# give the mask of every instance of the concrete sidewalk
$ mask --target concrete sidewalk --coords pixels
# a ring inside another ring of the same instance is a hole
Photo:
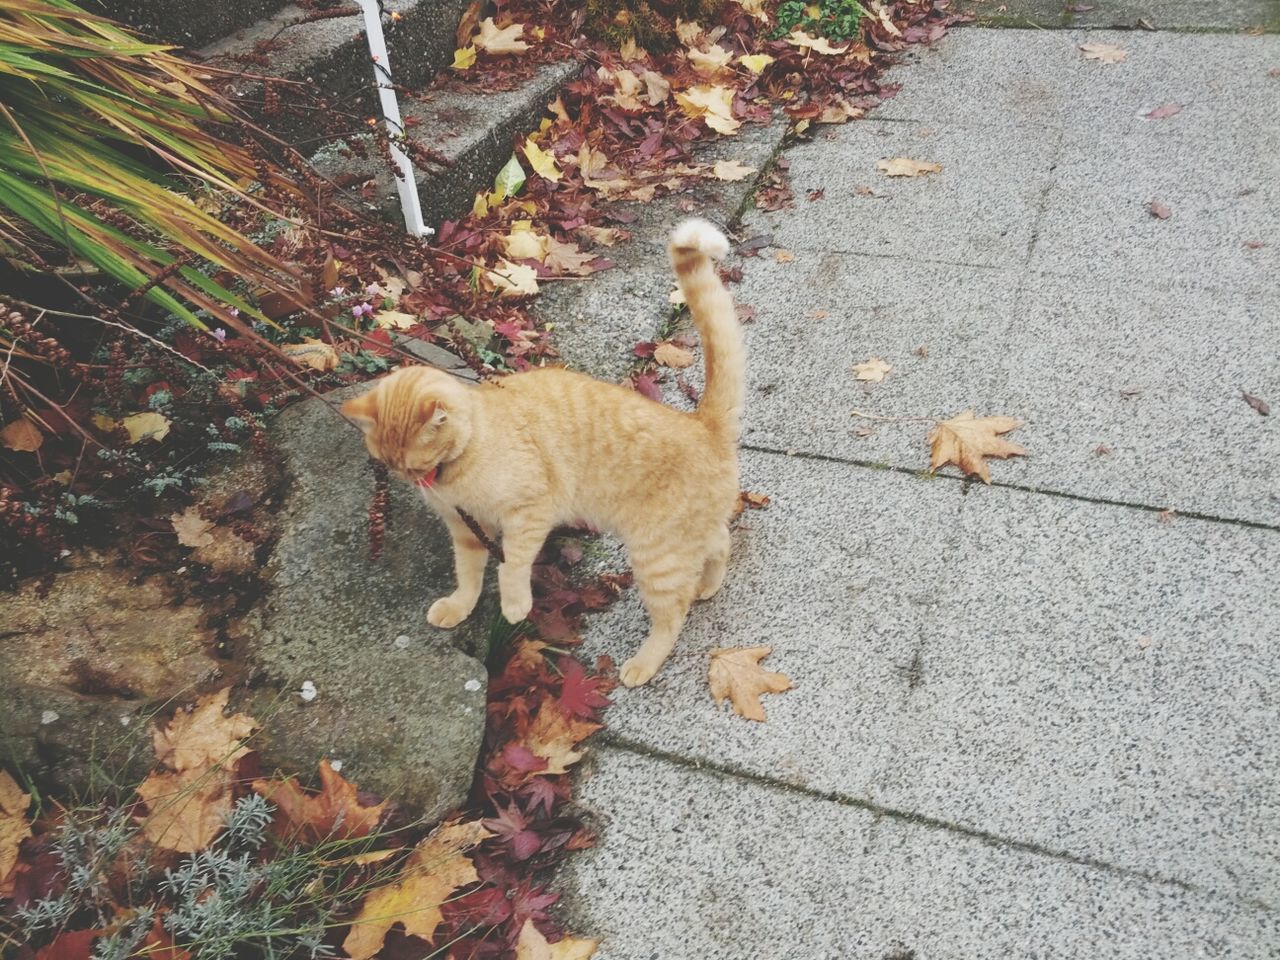
[[[1280,680],[1276,575],[1280,560],[1280,424],[1244,403],[1242,390],[1280,406],[1280,77],[1280,37],[1248,35],[968,28],[898,70],[903,92],[871,116],[788,151],[796,209],[747,217],[747,235],[767,234],[795,260],[747,259],[736,298],[753,306],[743,485],[771,496],[771,508],[745,516],[725,589],[692,613],[676,655],[650,687],[619,693],[580,789],[604,824],[601,846],[572,858],[563,880],[573,930],[604,939],[601,960],[1054,957],[1264,958],[1280,954]],[[882,424],[860,437],[854,408],[894,417],[1005,414],[1027,421],[1013,436],[1032,457],[992,463],[993,486],[926,476],[925,423]],[[765,700],[769,721],[757,725],[714,708],[705,683],[709,647],[773,644],[767,666],[790,675],[797,689]],[[593,622],[584,653],[626,658],[648,628],[636,597]],[[889,181],[875,161],[898,155],[944,164],[940,175]],[[1111,65],[1082,60],[1076,45],[1089,40],[1127,48],[1127,60]],[[875,355],[895,366],[881,385],[856,384],[850,367]],[[1142,116],[1171,101],[1184,110],[1159,121]],[[1167,221],[1149,215],[1153,199],[1172,208]]]

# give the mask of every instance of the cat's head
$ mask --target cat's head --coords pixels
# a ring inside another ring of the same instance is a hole
[[[406,481],[416,483],[429,475],[435,468],[459,455],[470,437],[470,412],[466,387],[447,374],[429,367],[414,366],[401,369],[379,380],[371,390],[342,404],[341,413],[363,430],[368,451]]]

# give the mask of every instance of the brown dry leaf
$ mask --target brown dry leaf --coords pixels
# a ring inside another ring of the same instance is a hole
[[[629,111],[642,111],[645,105],[639,97],[644,85],[638,75],[628,69],[619,69],[611,72],[611,77],[614,87],[614,93],[603,98],[611,101],[621,109]],[[602,72],[606,72],[602,67]]]
[[[352,960],[369,960],[381,950],[386,935],[395,924],[402,923],[406,934],[431,941],[442,918],[441,907],[458,888],[479,881],[473,862],[464,853],[491,835],[479,822],[443,824],[418,845],[408,858],[399,879],[395,882],[371,891],[366,897],[343,943],[343,949]]]
[[[649,104],[655,106],[665,102],[670,95],[670,82],[660,74],[651,70],[647,70],[640,75],[646,86],[646,97]]]
[[[455,33],[455,44],[459,48],[468,46],[471,38],[479,25],[479,15],[485,4],[486,0],[474,0],[463,13]]]
[[[6,771],[0,770],[0,898],[12,896],[14,892],[13,875],[17,865],[20,845],[25,838],[31,835],[30,824],[26,816],[30,798]]]
[[[888,34],[894,37],[902,37],[902,33],[893,21],[890,12],[880,3],[870,0],[869,4],[869,8],[878,18],[880,23]]]
[[[151,412],[143,412],[128,416],[114,425],[117,428],[123,428],[129,436],[129,443],[133,445],[147,439],[159,441],[166,437],[170,429],[170,421],[159,413]],[[97,417],[94,422],[99,422]]]
[[[182,545],[190,547],[200,547],[212,543],[214,538],[209,532],[213,524],[201,516],[197,508],[193,506],[180,513],[170,514],[170,519],[178,541]]]
[[[837,48],[833,48],[825,37],[814,37],[796,28],[786,39],[786,42],[795,46],[812,50],[817,53],[827,55],[838,55],[849,51],[849,45]]]
[[[329,344],[314,338],[304,338],[303,343],[282,345],[280,349],[288,357],[300,366],[307,367],[322,372],[333,370],[338,366],[339,358],[335,349]]]
[[[686,55],[697,73],[707,77],[713,77],[724,71],[733,60],[733,54],[718,44],[712,44],[707,52],[694,48],[686,51]]]
[[[591,241],[607,247],[612,247],[623,237],[619,228],[612,228],[584,225],[577,228],[577,233]]]
[[[0,444],[9,449],[20,452],[33,452],[39,449],[43,442],[43,436],[39,429],[25,417],[8,423],[0,432]]]
[[[532,753],[549,761],[547,768],[539,773],[548,774],[564,774],[568,768],[582,758],[583,752],[573,749],[581,742],[602,728],[601,724],[566,716],[558,709],[548,702],[538,712],[525,737],[525,744]]]
[[[401,330],[408,329],[419,323],[419,318],[415,315],[393,310],[383,310],[375,313],[373,318],[375,326],[382,329],[394,329]]]
[[[548,240],[548,252],[545,259],[546,266],[561,275],[586,276],[596,271],[588,265],[595,259],[594,255],[580,250],[575,244],[562,241],[551,236]]]
[[[587,960],[594,955],[600,941],[581,939],[566,936],[554,944],[550,944],[536,927],[531,919],[527,919],[521,929],[516,945],[516,960]]]
[[[718,648],[712,650],[709,671],[710,692],[718,706],[728,698],[735,712],[747,719],[761,721],[767,719],[759,696],[764,693],[779,693],[793,688],[791,680],[783,674],[764,670],[759,662],[772,653],[770,645],[751,648]]]
[[[795,256],[790,250],[780,249],[775,253],[775,261],[782,264],[795,262]]]
[[[769,23],[769,16],[764,7],[765,0],[736,0],[744,11],[746,13],[766,24]]]
[[[734,517],[740,516],[746,509],[753,509],[757,510],[767,508],[771,502],[771,498],[767,495],[761,493],[748,491],[740,491],[739,497],[732,512]]]
[[[678,18],[676,22],[676,34],[681,44],[685,46],[692,46],[702,34],[702,28],[698,22],[694,21],[684,21]]]
[[[210,543],[197,547],[190,556],[194,561],[222,573],[237,574],[247,573],[256,568],[256,545],[245,540],[228,527],[213,527],[210,532],[212,539]]]
[[[256,721],[242,712],[225,716],[230,690],[229,686],[215,693],[200,697],[191,712],[179,710],[166,726],[157,726],[152,735],[153,745],[157,759],[171,769],[177,771],[203,770],[237,760],[249,751],[241,742],[256,728]]]
[[[669,342],[665,342],[657,344],[653,355],[656,362],[663,366],[680,369],[690,366],[694,363],[694,354],[688,350]]]
[[[878,357],[873,357],[863,363],[855,364],[853,368],[856,380],[877,383],[883,381],[886,374],[892,370],[892,366]]]
[[[1005,458],[1027,454],[1026,448],[997,436],[1021,426],[1022,421],[1003,416],[976,418],[970,409],[953,418],[938,422],[928,435],[927,440],[932,446],[930,470],[934,471],[941,466],[954,463],[967,474],[976,475],[986,483],[991,484],[986,457]]]
[[[843,124],[849,120],[861,117],[865,113],[862,109],[855,107],[846,100],[841,98],[833,103],[826,105],[815,121],[820,124]]]
[[[222,829],[232,808],[230,776],[224,771],[217,769],[190,769],[177,772],[153,771],[139,787],[137,791],[150,813],[142,822],[142,832],[146,839],[158,847],[180,853],[193,853],[206,848]]]
[[[1241,391],[1242,399],[1256,412],[1262,416],[1270,416],[1270,407],[1268,403],[1260,397]]]
[[[691,87],[685,91],[676,93],[675,97],[685,114],[695,119],[703,119],[709,128],[726,135],[735,134],[741,125],[741,121],[734,118],[732,108],[734,89],[725,86],[704,84]]]
[[[943,169],[942,164],[915,160],[903,157],[884,159],[877,162],[877,168],[888,176],[893,177],[917,177],[933,173],[940,173]]]
[[[299,786],[296,778],[291,777],[282,781],[257,779],[251,787],[278,808],[276,828],[284,836],[301,836],[309,840],[318,841],[330,838],[357,838],[366,836],[376,829],[387,806],[387,800],[369,807],[360,804],[356,785],[336,773],[327,759],[319,767],[321,786],[319,793],[308,793]]]
[[[1091,59],[1110,64],[1118,63],[1124,60],[1127,56],[1128,51],[1115,45],[1102,43],[1087,43],[1079,45],[1078,49],[1082,52],[1082,59]]]
[[[722,160],[716,162],[712,168],[712,174],[715,178],[723,181],[734,182],[741,181],[756,172],[756,168],[747,166],[736,160]]]
[[[491,16],[479,22],[479,32],[474,41],[476,47],[489,53],[497,55],[522,53],[529,49],[529,44],[521,39],[524,27],[522,24],[511,24],[499,30]]]

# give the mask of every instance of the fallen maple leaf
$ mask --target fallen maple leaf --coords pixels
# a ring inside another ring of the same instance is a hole
[[[856,380],[868,382],[882,382],[888,372],[892,370],[892,366],[878,357],[874,357],[862,363],[855,364],[853,368]]]
[[[282,345],[280,349],[288,357],[299,365],[323,372],[335,369],[339,362],[338,354],[331,345],[318,339],[307,337],[302,343]]]
[[[14,892],[14,875],[18,860],[20,847],[24,839],[31,836],[30,824],[26,816],[30,798],[6,771],[0,770],[0,898],[11,897]]]
[[[1170,207],[1165,203],[1158,201],[1151,201],[1148,207],[1150,213],[1152,217],[1162,220],[1166,220],[1170,218],[1172,212]]]
[[[408,858],[398,880],[368,893],[342,945],[350,960],[369,960],[382,949],[386,935],[396,923],[403,924],[405,934],[431,941],[443,917],[441,907],[458,888],[479,881],[474,864],[464,853],[491,835],[479,822],[444,824],[419,844]]]
[[[1128,51],[1115,45],[1102,43],[1085,43],[1079,45],[1078,49],[1082,52],[1082,59],[1092,59],[1111,64],[1118,63],[1124,60],[1127,56]]]
[[[560,181],[562,174],[556,163],[554,155],[541,149],[537,144],[528,139],[521,150],[528,160],[534,171],[547,180]]]
[[[848,45],[838,48],[833,48],[825,37],[815,37],[797,29],[791,32],[785,41],[795,46],[812,50],[817,53],[827,55],[837,55],[845,53],[850,49]]]
[[[477,53],[477,48],[473,45],[469,45],[455,50],[455,56],[450,68],[460,71],[468,69],[476,63]]]
[[[902,37],[902,33],[893,21],[889,10],[882,5],[874,0],[870,0],[869,5],[870,10],[875,13],[887,33],[894,37]]]
[[[695,43],[702,33],[702,28],[698,22],[694,21],[687,21],[677,18],[676,25],[676,31],[677,37],[682,45],[686,46],[690,46]]]
[[[594,955],[600,941],[565,937],[554,944],[550,944],[534,924],[532,919],[526,919],[516,942],[516,960],[587,960]]]
[[[686,50],[686,55],[694,67],[695,71],[704,76],[711,77],[720,73],[726,69],[733,58],[731,52],[725,49],[718,44],[712,44],[708,50],[704,51],[694,48]]]
[[[419,318],[411,314],[393,310],[383,310],[375,313],[373,318],[375,326],[382,329],[395,329],[399,330],[408,329],[419,323]]]
[[[760,493],[741,490],[733,512],[734,517],[740,516],[747,508],[757,510],[767,508],[771,502],[771,498],[767,495]]]
[[[917,177],[933,173],[940,173],[943,169],[942,164],[915,160],[903,157],[890,158],[877,161],[877,168],[888,176],[893,177]]]
[[[930,470],[935,472],[941,465],[956,464],[967,474],[975,475],[990,485],[989,468],[984,457],[1008,458],[1027,454],[1026,448],[997,436],[1021,426],[1021,421],[1008,417],[995,417],[975,418],[973,410],[968,410],[950,419],[938,422],[928,435],[927,440],[932,446]]]
[[[499,55],[521,53],[529,49],[529,44],[521,39],[524,28],[522,24],[511,24],[499,30],[491,16],[479,22],[479,32],[474,41],[474,45],[480,49],[492,54]]]
[[[775,62],[775,58],[767,54],[755,54],[753,55],[745,55],[738,58],[738,62],[740,63],[753,73],[759,74],[770,64]]]
[[[170,520],[180,545],[191,547],[200,547],[213,542],[213,537],[208,531],[212,528],[213,524],[201,516],[198,509],[193,506],[180,513],[170,514]]]
[[[231,785],[230,777],[223,769],[195,769],[176,772],[154,771],[139,785],[137,792],[150,812],[141,822],[143,836],[156,847],[180,853],[193,853],[205,849],[223,828],[232,808]]]
[[[845,99],[839,98],[836,102],[826,105],[816,119],[818,124],[842,124],[848,121],[862,116],[864,112],[862,109],[855,107]]]
[[[772,649],[769,645],[751,648],[718,648],[712,650],[709,668],[710,693],[718,706],[727,698],[737,714],[751,720],[762,721],[766,719],[760,695],[764,693],[779,693],[793,688],[791,680],[783,674],[764,670],[759,662],[772,653]]]
[[[712,173],[714,177],[722,181],[735,182],[743,180],[751,174],[756,172],[756,168],[747,166],[736,160],[719,160],[712,166]]]
[[[1176,102],[1171,102],[1160,106],[1145,114],[1145,118],[1154,120],[1167,118],[1175,115],[1179,113],[1183,110],[1183,105]]]
[[[168,724],[153,729],[152,742],[157,759],[172,770],[181,771],[206,769],[237,760],[249,751],[242,742],[256,728],[256,721],[242,712],[225,715],[230,691],[229,687],[197,699],[195,706],[190,712],[178,710]]]
[[[487,276],[493,288],[503,297],[518,297],[538,294],[537,271],[528,265],[516,264],[504,259],[499,261],[495,268],[487,272]]]
[[[664,366],[679,369],[692,365],[695,359],[693,354],[688,350],[669,342],[658,343],[654,351],[653,356],[656,362]]]
[[[39,449],[43,442],[43,436],[39,429],[25,417],[8,423],[0,432],[0,444],[9,449],[20,452],[33,452]]]
[[[562,275],[586,276],[596,271],[589,265],[596,257],[579,249],[575,244],[562,241],[554,237],[548,237],[548,251],[545,257],[546,266]]]
[[[359,802],[357,786],[334,771],[328,760],[323,760],[319,768],[321,787],[318,793],[310,793],[302,789],[294,777],[283,780],[254,780],[251,788],[277,807],[275,829],[282,836],[290,837],[301,836],[311,841],[319,841],[331,838],[357,838],[366,836],[376,829],[386,809],[388,801],[365,807]]]
[[[649,104],[655,106],[665,102],[670,95],[670,82],[658,72],[647,70],[640,76],[646,87],[646,97]]]
[[[685,114],[695,119],[703,119],[709,128],[726,135],[736,133],[742,122],[734,118],[732,108],[734,90],[724,85],[695,85],[674,95]]]

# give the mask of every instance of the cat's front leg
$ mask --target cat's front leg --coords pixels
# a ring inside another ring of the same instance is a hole
[[[443,518],[452,539],[456,580],[456,590],[450,595],[436,600],[427,611],[427,620],[431,625],[443,628],[453,628],[469,616],[478,601],[483,585],[484,572],[488,557],[488,551],[460,518],[449,513],[443,513]]]
[[[532,606],[531,576],[533,563],[552,528],[551,518],[537,510],[526,510],[503,519],[503,560],[498,569],[499,587],[503,616],[509,623],[516,624],[527,618]]]

